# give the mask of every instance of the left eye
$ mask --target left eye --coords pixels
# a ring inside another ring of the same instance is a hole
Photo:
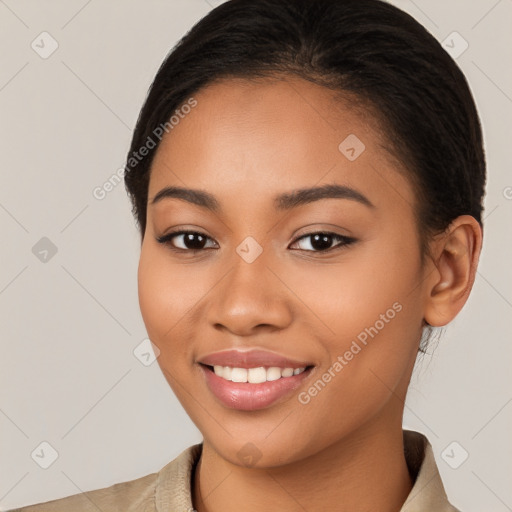
[[[317,232],[315,233],[311,233],[304,235],[295,241],[294,244],[296,244],[309,239],[310,241],[304,244],[300,249],[303,250],[317,252],[326,252],[330,250],[347,246],[355,242],[355,239],[346,236],[328,232]],[[336,241],[340,242],[333,247],[332,248],[332,243]]]

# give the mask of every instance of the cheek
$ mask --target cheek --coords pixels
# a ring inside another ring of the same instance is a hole
[[[161,341],[161,334],[167,325],[167,329],[172,325],[170,315],[174,310],[173,305],[170,301],[172,297],[166,297],[165,291],[171,285],[169,277],[163,270],[157,254],[150,250],[144,242],[141,252],[138,269],[138,291],[140,310],[148,333],[153,342]]]
[[[422,304],[419,284],[420,276],[420,256],[411,234],[412,242],[407,247],[401,246],[398,236],[394,242],[389,239],[384,243],[374,244],[346,256],[339,266],[329,265],[319,266],[315,271],[301,272],[300,287],[295,290],[305,304],[310,305],[315,315],[308,314],[302,330],[310,329],[311,338],[317,337],[326,351],[323,371],[335,362],[339,361],[332,389],[339,388],[336,401],[357,402],[363,398],[367,401],[373,395],[376,403],[389,393],[389,389],[395,389],[415,358],[422,327]],[[383,390],[381,395],[375,387],[376,383]]]
[[[411,315],[410,321],[421,323],[421,304],[418,284],[421,277],[419,252],[413,243],[408,247],[400,247],[398,240],[394,243],[389,240],[382,242],[369,243],[353,251],[349,249],[337,263],[330,264],[320,263],[316,265],[304,263],[291,269],[283,269],[281,273],[285,282],[293,283],[293,291],[305,306],[301,321],[316,329],[316,334],[329,342],[331,348],[336,349],[340,341],[356,337],[376,323],[380,331],[385,324],[387,331],[389,325],[394,324],[402,329],[404,319]],[[403,310],[397,315],[397,308]]]
[[[149,240],[142,248],[138,268],[138,288],[139,304],[142,316],[149,338],[160,350],[158,361],[161,367],[175,374],[185,374],[194,358],[195,340],[197,340],[197,326],[201,323],[202,306],[219,277],[207,272],[207,266],[201,267],[201,263],[175,263],[165,249],[152,245]]]
[[[199,291],[194,289],[194,283],[186,280],[187,272],[182,272],[172,266],[164,251],[152,247],[144,242],[141,252],[138,270],[138,292],[140,309],[149,337],[159,348],[163,357],[171,344],[182,338],[175,336],[180,321],[191,307]]]

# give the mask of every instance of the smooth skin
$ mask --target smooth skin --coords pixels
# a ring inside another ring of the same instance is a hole
[[[481,227],[472,216],[462,215],[430,243],[432,257],[421,264],[418,228],[414,219],[415,196],[405,170],[400,168],[377,121],[349,102],[336,99],[332,91],[294,76],[273,80],[250,81],[232,78],[209,85],[194,95],[199,104],[163,139],[151,167],[146,229],[141,250],[138,278],[140,309],[150,338],[160,351],[158,363],[175,394],[204,437],[203,452],[193,479],[193,505],[198,512],[329,510],[398,512],[412,487],[403,452],[402,419],[405,396],[417,354],[424,320],[434,327],[448,324],[464,306],[473,285],[482,239]],[[197,361],[207,354],[222,350],[248,347],[272,351],[291,358],[311,361],[315,367],[299,389],[263,410],[242,411],[223,406],[209,390]],[[297,398],[328,370],[360,334],[397,302],[403,307],[325,387],[305,405]],[[326,198],[283,211],[275,210],[274,195],[326,184],[347,185],[367,197],[373,208],[349,198]],[[213,194],[221,207],[216,213],[180,198],[166,198],[152,205],[155,194],[168,185],[197,189]],[[178,229],[198,231],[207,238],[203,249],[194,254],[181,234],[162,245],[155,239]],[[321,252],[308,233],[333,233],[357,239],[346,246],[334,237],[329,251]],[[337,147],[351,133],[365,144],[365,150],[352,162]],[[254,262],[248,264],[235,250],[250,235],[264,250]],[[249,442],[256,447],[261,457],[250,468],[237,456]]]

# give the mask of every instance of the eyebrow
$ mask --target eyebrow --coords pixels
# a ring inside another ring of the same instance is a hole
[[[309,188],[298,189],[290,192],[280,194],[274,197],[274,208],[279,211],[287,210],[323,199],[346,199],[358,202],[370,208],[375,208],[374,204],[365,196],[360,192],[348,186],[336,184],[326,184],[326,185]],[[150,202],[151,206],[167,198],[177,198],[197,205],[213,212],[218,212],[222,210],[219,201],[211,194],[202,190],[172,186],[164,188],[157,193]]]

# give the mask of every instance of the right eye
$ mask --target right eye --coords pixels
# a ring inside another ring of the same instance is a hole
[[[211,238],[202,233],[194,231],[176,231],[167,234],[161,237],[156,238],[157,242],[168,246],[172,250],[179,252],[190,252],[195,253],[204,250],[208,240],[213,241]],[[174,242],[175,239],[179,242]],[[176,245],[182,245],[179,247]]]

